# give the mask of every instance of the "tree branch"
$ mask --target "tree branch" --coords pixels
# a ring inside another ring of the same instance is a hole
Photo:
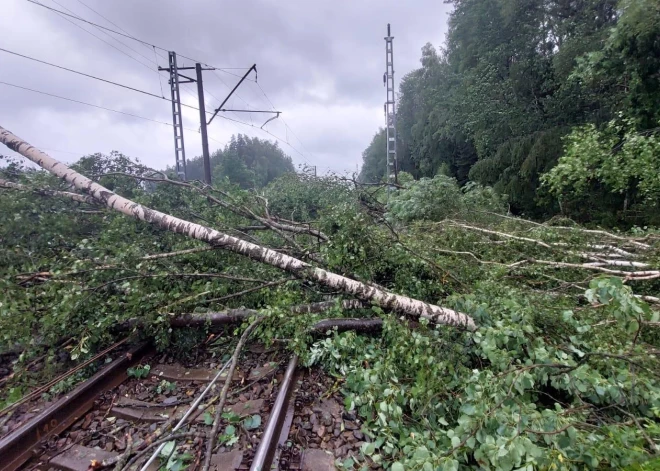
[[[25,185],[8,181],[9,180],[0,179],[0,188],[12,189],[17,190],[31,192],[43,196],[54,197],[54,196],[67,198],[77,202],[98,206],[98,202],[92,197],[71,192],[62,191],[47,189],[41,189],[31,188]]]
[[[476,329],[476,325],[471,317],[466,314],[379,289],[311,265],[298,259],[217,231],[208,227],[181,219],[144,206],[114,193],[108,189],[73,170],[45,153],[39,150],[0,126],[0,142],[43,168],[89,194],[110,208],[137,219],[150,223],[163,229],[205,242],[209,244],[250,258],[288,272],[299,278],[305,279],[345,293],[367,302],[371,302],[383,308],[416,318],[424,317],[435,323]]]
[[[204,464],[201,471],[208,471],[213,451],[221,420],[221,417],[227,397],[228,390],[232,380],[240,352],[247,340],[250,334],[263,318],[259,317],[249,325],[243,333],[236,347],[232,356],[231,363],[227,376],[220,395],[219,403],[216,407],[216,411],[212,429],[208,436]]]

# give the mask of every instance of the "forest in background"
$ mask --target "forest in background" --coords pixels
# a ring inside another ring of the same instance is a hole
[[[403,77],[399,88],[397,121],[399,170],[411,173],[416,179],[444,175],[455,178],[460,185],[471,182],[491,187],[506,198],[513,213],[539,219],[561,214],[585,222],[627,226],[659,223],[658,201],[660,194],[660,147],[657,134],[660,115],[660,4],[653,0],[495,0],[453,0],[446,43],[438,50],[429,43],[422,48],[421,67]],[[383,181],[385,170],[385,137],[382,128],[364,152],[360,180],[367,182]]]
[[[277,142],[273,142],[263,139],[239,134],[232,136],[230,142],[223,149],[219,149],[212,153],[210,157],[212,181],[221,181],[226,179],[242,188],[261,188],[285,173],[291,173],[295,171],[291,158],[282,151]],[[187,180],[204,180],[203,158],[198,156],[187,160]],[[165,171],[171,174],[175,173],[173,167],[168,167]]]

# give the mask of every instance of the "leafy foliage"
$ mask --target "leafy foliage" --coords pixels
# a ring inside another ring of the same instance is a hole
[[[655,132],[637,133],[635,123],[628,119],[621,122],[611,121],[602,131],[591,125],[575,129],[566,139],[566,151],[557,164],[544,178],[552,194],[559,198],[566,196],[583,196],[591,194],[594,186],[604,186],[609,192],[623,195],[624,210],[637,201],[644,204],[649,212],[655,207],[660,196],[660,182],[657,177],[660,172],[660,140]]]
[[[630,371],[632,359],[646,356],[633,342],[640,320],[658,318],[618,280],[596,278],[586,296],[605,305],[605,311],[623,323],[612,330],[596,327],[602,316],[598,309],[582,310],[578,318],[572,310],[552,311],[553,299],[536,297],[533,304],[520,290],[504,289],[486,281],[471,295],[454,299],[456,304],[480,319],[481,326],[476,333],[456,333],[434,328],[411,332],[395,322],[388,322],[383,339],[367,339],[348,332],[317,343],[312,349],[308,361],[321,363],[345,378],[346,405],[366,419],[365,428],[373,439],[362,451],[376,462],[396,460],[406,469],[457,469],[464,464],[503,470],[530,467],[548,469],[596,468],[605,464],[621,468],[647,458],[645,433],[656,430],[660,406],[656,369],[650,365]],[[645,430],[624,425],[622,419],[641,412]],[[550,314],[560,336],[549,336],[546,328]],[[571,338],[568,344],[560,337]]]
[[[588,232],[564,219],[543,225],[510,217],[501,196],[488,186],[462,185],[447,175],[415,181],[402,174],[407,185],[389,195],[381,187],[366,187],[338,178],[284,175],[256,193],[223,182],[206,194],[168,183],[143,185],[131,177],[108,175],[94,177],[152,207],[250,237],[260,244],[306,256],[314,253],[314,264],[383,286],[395,292],[465,312],[474,318],[479,328],[471,332],[403,319],[374,307],[344,313],[339,304],[325,313],[291,315],[290,306],[338,297],[336,293],[296,280],[284,280],[281,273],[256,261],[215,249],[161,258],[146,257],[200,247],[179,236],[93,206],[28,191],[0,190],[0,211],[11,216],[0,228],[0,328],[3,350],[17,349],[23,352],[14,366],[15,375],[0,392],[3,403],[15,402],[35,382],[89,358],[95,351],[130,333],[154,338],[159,349],[191,351],[209,338],[204,328],[194,332],[170,328],[170,315],[240,307],[258,309],[265,318],[254,334],[265,343],[284,338],[308,365],[320,365],[337,377],[348,407],[363,420],[362,432],[369,437],[358,456],[340,463],[346,468],[379,463],[386,469],[422,470],[476,467],[506,470],[526,468],[571,469],[643,466],[660,442],[660,414],[658,309],[635,295],[656,295],[660,278],[624,283],[620,278],[602,277],[580,265],[584,256],[614,245],[638,263],[658,266],[658,234],[652,230],[607,234]],[[321,318],[347,317],[383,317],[384,332],[373,336],[331,332],[318,338],[307,329]],[[246,229],[255,220],[208,199],[208,194],[257,214],[324,231],[328,242],[304,233],[285,238],[276,231]],[[139,165],[120,155],[91,156],[79,163],[86,173],[140,173]],[[62,182],[43,173],[7,166],[5,177],[29,186],[67,190]],[[218,439],[227,447],[237,442],[239,424],[246,429],[261,427],[261,418],[223,415],[228,424]],[[31,358],[45,354],[45,368],[37,374],[24,367]],[[163,464],[184,467],[189,462],[173,448]],[[283,283],[265,289],[248,290],[273,279]],[[62,338],[70,342],[65,358],[60,360]],[[173,386],[162,382],[154,386],[166,392]]]
[[[210,158],[212,177],[214,181],[222,181],[226,179],[230,182],[243,188],[259,188],[263,187],[283,174],[295,172],[291,158],[284,153],[278,144],[262,139],[239,134],[232,137],[229,144],[213,153]],[[199,156],[188,160],[186,167],[188,180],[204,180],[203,158]]]
[[[397,191],[391,198],[388,204],[388,215],[396,220],[407,222],[418,220],[439,221],[448,218],[462,215],[464,217],[468,214],[475,211],[488,211],[506,213],[506,206],[503,202],[501,197],[490,188],[471,183],[460,189],[455,179],[442,175],[437,175],[432,179],[424,178],[409,185],[406,189]]]
[[[613,213],[622,207],[622,200],[615,191],[596,186],[587,187],[588,196],[599,203],[589,214],[582,210],[585,201],[560,205],[540,187],[540,176],[553,168],[563,152],[562,137],[571,134],[574,142],[590,126],[607,134],[607,123],[621,113],[635,122],[634,131],[644,133],[656,128],[659,122],[660,78],[657,73],[660,62],[660,10],[655,0],[592,0],[577,2],[554,0],[532,2],[519,0],[450,0],[452,5],[446,42],[439,51],[428,43],[422,48],[420,68],[403,77],[400,84],[398,107],[398,156],[400,167],[418,178],[446,174],[464,185],[470,180],[493,188],[506,198],[514,213],[542,219],[560,212],[583,221],[638,223],[648,216],[637,211]],[[373,182],[382,180],[385,164],[383,135],[380,131],[363,154],[362,181]]]

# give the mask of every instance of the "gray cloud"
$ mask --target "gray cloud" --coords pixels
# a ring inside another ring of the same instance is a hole
[[[53,8],[64,9],[105,26],[116,28],[84,6],[90,6],[137,38],[218,67],[247,67],[256,62],[259,73],[259,83],[284,119],[270,122],[265,128],[281,139],[280,146],[298,163],[316,164],[321,171],[354,171],[363,151],[382,122],[385,24],[393,23],[396,81],[418,66],[421,46],[429,41],[438,45],[445,37],[448,6],[436,0],[405,2],[393,0],[280,1],[272,0],[233,1],[115,0],[39,0]],[[32,143],[48,149],[56,157],[66,161],[75,160],[78,154],[119,150],[157,168],[173,163],[172,128],[164,125],[0,85],[0,124]],[[85,23],[78,26],[54,13],[23,0],[4,0],[0,28],[3,33],[0,47],[156,93],[168,95],[166,74],[156,74],[154,60],[164,67],[167,55],[126,38],[114,38]],[[48,67],[0,52],[0,80],[167,123],[171,122],[170,106],[167,102]],[[269,115],[227,114],[227,118],[253,123],[254,128],[217,118],[209,129],[212,150],[222,146],[237,132],[264,138],[274,138],[257,130]],[[205,72],[206,108],[215,107],[233,86],[245,70]],[[246,82],[227,106],[238,108],[269,109],[271,105],[255,82]],[[201,154],[198,111],[183,109],[187,157]],[[196,106],[195,87],[188,85],[182,95],[184,102]],[[192,65],[191,61],[180,58],[179,64]]]

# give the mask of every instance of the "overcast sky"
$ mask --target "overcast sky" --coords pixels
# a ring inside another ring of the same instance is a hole
[[[354,171],[361,162],[361,154],[382,122],[385,93],[381,78],[385,69],[384,38],[388,21],[393,25],[396,84],[408,72],[419,66],[420,50],[427,41],[439,46],[445,37],[449,7],[439,0],[242,0],[38,0],[45,5],[69,12],[114,29],[120,28],[139,39],[216,67],[238,68],[258,64],[258,83],[266,93],[268,100],[254,81],[245,82],[225,108],[271,109],[269,99],[284,119],[271,121],[264,128],[281,139],[280,145],[297,164],[317,165],[320,173]],[[61,160],[70,162],[85,154],[117,150],[155,168],[174,164],[171,107],[167,102],[0,52],[0,81],[6,82],[163,122],[157,123],[54,98],[0,84],[0,125]],[[166,67],[167,54],[129,39],[105,33],[92,26],[72,20],[24,0],[2,0],[3,12],[0,16],[0,47],[160,95],[161,87],[168,98],[167,73],[157,74],[155,61]],[[242,133],[262,138],[275,139],[257,129],[271,116],[225,113],[226,117],[253,124],[255,128],[217,118],[209,128],[211,151],[223,147],[232,134]],[[207,110],[215,108],[246,70],[204,72]],[[184,108],[185,144],[188,159],[201,154],[198,111]],[[187,84],[181,94],[183,102],[197,107],[196,84]],[[179,57],[179,66],[194,66],[194,62]],[[0,154],[14,155],[4,146]]]

